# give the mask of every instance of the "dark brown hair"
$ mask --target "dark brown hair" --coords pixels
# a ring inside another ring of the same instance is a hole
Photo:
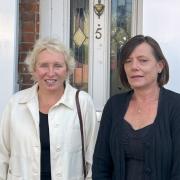
[[[158,74],[158,76],[157,81],[159,86],[161,87],[168,82],[169,78],[169,67],[166,59],[159,45],[156,40],[149,36],[137,35],[128,40],[120,50],[120,70],[120,79],[123,86],[127,88],[130,88],[130,85],[127,78],[124,68],[125,61],[127,60],[135,48],[139,45],[143,43],[146,43],[150,45],[153,51],[153,54],[156,60],[158,61],[162,61],[162,62],[164,65],[162,72]]]

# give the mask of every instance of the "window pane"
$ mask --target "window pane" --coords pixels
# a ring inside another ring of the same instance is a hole
[[[118,63],[119,57],[119,53],[121,48],[124,43],[125,42],[130,38],[131,34],[131,29],[132,19],[131,21],[132,13],[132,0],[112,0],[111,9],[112,14],[111,19],[111,55],[110,53],[111,58],[110,69],[110,93],[111,97],[112,95],[120,92],[125,90],[122,86],[120,82],[119,73],[119,67]]]
[[[71,82],[75,87],[88,91],[88,53],[89,46],[88,48],[89,40],[89,1],[87,0],[71,0],[70,3],[71,6],[70,11],[70,48],[73,50],[76,62],[76,67],[73,75],[71,78]]]

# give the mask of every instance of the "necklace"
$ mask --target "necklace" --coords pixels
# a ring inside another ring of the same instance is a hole
[[[140,113],[141,113],[141,109],[139,108],[137,108],[137,112]]]
[[[137,112],[137,113],[141,113],[143,108],[142,109],[142,105],[139,104],[141,103],[135,102],[135,108]]]
[[[159,93],[160,89],[159,88],[148,96],[150,97],[147,97],[147,96],[142,99],[142,98],[138,100],[136,95],[138,94],[134,94],[133,99],[134,108],[133,109],[139,114],[143,113],[141,112],[145,112],[148,113],[156,104],[157,106],[157,104],[159,97]]]
[[[157,104],[159,98],[159,94],[154,98],[150,99],[147,101],[143,100],[145,101],[140,101],[134,100],[133,102],[134,106],[134,110],[139,114],[143,113],[141,112],[146,112],[150,111],[153,106]]]
[[[136,101],[134,101],[134,108],[137,113],[140,114],[143,112],[146,112],[151,111],[152,107],[157,104],[158,100],[158,98],[155,99],[147,102],[144,101],[140,103],[139,101],[139,103]]]

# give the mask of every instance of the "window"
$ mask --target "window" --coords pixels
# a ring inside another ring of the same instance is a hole
[[[76,68],[75,69],[74,74],[71,79],[71,83],[76,87],[84,90],[88,92],[88,73],[89,67],[88,69],[89,53],[89,1],[87,0],[71,0],[70,3],[70,48],[73,50],[76,64]]]

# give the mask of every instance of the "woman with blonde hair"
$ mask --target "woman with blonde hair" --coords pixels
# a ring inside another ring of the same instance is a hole
[[[11,98],[4,111],[0,123],[0,179],[7,180],[23,179],[30,180],[56,180],[60,179],[65,180],[81,180],[84,178],[82,160],[82,148],[80,126],[77,111],[75,96],[77,90],[70,85],[68,81],[69,77],[73,72],[74,68],[74,60],[69,52],[58,40],[52,39],[39,39],[35,44],[33,49],[28,55],[26,61],[30,71],[36,83],[30,88],[18,92]],[[91,179],[91,173],[92,157],[97,129],[96,112],[91,98],[85,91],[80,91],[79,98],[82,116],[84,133],[84,144],[87,179]]]

